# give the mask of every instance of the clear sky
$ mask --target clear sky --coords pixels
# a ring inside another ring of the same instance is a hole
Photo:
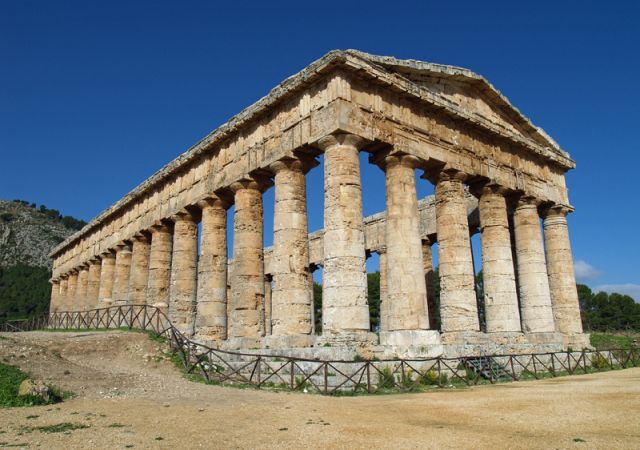
[[[640,115],[640,2],[565,1],[505,2],[454,1],[281,2],[147,1],[1,1],[0,11],[0,198],[29,200],[88,221],[216,127],[264,95],[278,83],[332,49],[355,48],[372,53],[461,66],[482,74],[537,125],[545,129],[578,163],[567,178],[575,213],[570,216],[570,231],[579,280],[597,288],[629,293],[640,301],[638,178]],[[363,165],[365,214],[384,209],[384,177],[377,167]],[[310,229],[322,227],[322,174],[318,168],[309,175]],[[271,243],[273,190],[265,195],[265,242]],[[420,195],[433,191],[423,180]]]

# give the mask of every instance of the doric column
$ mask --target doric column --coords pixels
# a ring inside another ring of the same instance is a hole
[[[555,331],[543,243],[539,216],[535,199],[531,197],[521,197],[518,202],[513,214],[514,230],[516,246],[516,256],[520,297],[521,318],[523,331],[528,333],[539,332],[551,332]]]
[[[87,296],[88,280],[89,266],[86,264],[79,267],[78,282],[76,295],[76,299],[77,309],[81,311],[87,310]]]
[[[78,269],[72,269],[69,275],[68,281],[67,294],[67,305],[68,311],[78,311],[77,294]]]
[[[433,268],[432,242],[430,239],[422,240],[422,254],[424,277],[427,295],[428,312],[429,318],[430,329],[437,329],[438,327],[437,321],[438,307],[436,303],[435,280],[435,274]]]
[[[462,173],[454,171],[444,171],[439,174],[436,184],[435,196],[437,235],[439,248],[440,304],[441,328],[443,332],[458,331],[479,331],[479,325],[472,256],[468,223],[467,206],[463,182],[465,177]]]
[[[98,302],[100,285],[101,271],[101,259],[98,257],[89,260],[89,267],[87,287],[87,310],[93,309],[98,307]]]
[[[495,185],[488,185],[481,188],[479,194],[479,206],[483,267],[482,265],[486,327],[486,332],[499,332],[512,331],[516,332],[521,330],[513,259],[505,193],[504,189]]]
[[[265,335],[267,336],[272,335],[272,286],[271,281],[268,276],[265,276],[264,287],[265,296],[264,299],[264,319]]]
[[[310,335],[312,329],[311,316],[312,306],[310,293],[312,288],[310,284],[305,172],[306,167],[301,160],[283,160],[272,164],[271,168],[275,173],[274,235],[272,259],[272,276],[273,282],[271,302],[271,317],[272,335],[277,336],[303,334]]]
[[[58,302],[59,307],[55,310],[59,312],[62,311],[69,311],[68,304],[68,276],[69,275],[65,274],[60,276],[60,290]]]
[[[348,134],[338,134],[328,136],[320,140],[319,145],[324,151],[324,240],[323,299],[323,335],[339,334],[346,331],[365,332],[370,329],[367,295],[366,259],[365,252],[359,153],[360,137]]]
[[[199,203],[202,211],[200,253],[198,265],[198,274],[196,326],[196,333],[206,339],[222,340],[227,339],[227,211],[229,204],[215,195]]]
[[[113,303],[113,287],[115,268],[115,254],[108,250],[101,255],[101,269],[99,293],[99,307],[106,307]]]
[[[169,302],[169,318],[175,327],[185,333],[193,334],[197,283],[197,262],[198,258],[197,247],[197,222],[190,212],[184,211],[173,217],[174,225],[173,245]]]
[[[386,190],[386,221],[387,273],[388,299],[386,331],[413,330],[422,330],[429,329],[429,320],[420,231],[420,226],[414,169],[418,161],[415,157],[407,155],[389,155],[379,163],[385,170]]]
[[[149,272],[150,242],[149,236],[145,233],[137,233],[132,239],[132,247],[131,266],[129,279],[127,300],[129,304],[134,304],[138,305],[146,303],[146,291]]]
[[[263,239],[263,205],[261,187],[256,180],[246,180],[235,183],[231,186],[234,192],[235,211],[234,220],[233,267],[231,283],[232,311],[231,322],[231,337],[259,337],[264,335],[264,329],[260,326],[264,321],[264,270]]]
[[[128,302],[126,296],[128,289],[132,253],[131,250],[131,244],[128,242],[124,242],[116,246],[115,265],[115,271],[112,295],[112,300],[118,304],[124,304]]]
[[[50,307],[49,309],[50,313],[57,312],[60,308],[60,279],[51,279],[51,290]]]
[[[380,286],[379,290],[380,300],[379,312],[380,316],[380,331],[388,331],[387,323],[389,314],[387,309],[388,305],[388,291],[387,272],[388,268],[386,247],[378,250],[379,258],[380,280]]]
[[[566,335],[579,334],[583,332],[581,320],[579,304],[566,216],[572,210],[568,207],[557,204],[545,210],[544,225],[544,234],[546,250],[548,279],[556,328],[560,332]]]
[[[161,308],[166,308],[169,304],[169,293],[173,239],[172,235],[173,227],[163,223],[159,223],[151,227],[151,235],[152,233],[150,253],[148,281],[146,293],[146,303]]]

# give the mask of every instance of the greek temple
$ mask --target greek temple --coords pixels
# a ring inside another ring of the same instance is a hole
[[[576,163],[540,128],[533,124],[484,78],[466,69],[347,50],[330,52],[281,84],[176,158],[52,251],[53,268],[50,312],[83,311],[115,305],[152,305],[164,311],[172,324],[187,335],[218,348],[282,352],[303,355],[345,355],[351,350],[389,357],[426,356],[561,350],[589,346],[582,328],[566,216],[572,211],[564,176]],[[386,211],[364,218],[360,152],[385,173]],[[380,329],[371,327],[367,290],[366,258],[376,252],[380,261]],[[318,169],[319,157],[324,163],[324,205],[307,205],[306,173]],[[480,233],[483,281],[482,320],[476,290],[471,235]],[[264,192],[274,188],[273,247],[264,248]],[[322,267],[321,331],[314,326],[313,271]],[[324,225],[321,230],[308,230],[307,212],[311,208],[323,208]],[[418,183],[432,183],[435,195],[418,199]],[[227,215],[233,206],[233,230],[227,230]],[[436,255],[438,270],[437,300],[434,275]],[[228,256],[228,235],[232,238],[232,256]]]

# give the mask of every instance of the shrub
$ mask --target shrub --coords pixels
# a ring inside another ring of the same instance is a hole
[[[391,368],[386,366],[381,369],[379,374],[378,385],[378,389],[392,389],[395,385],[395,379],[394,374]]]

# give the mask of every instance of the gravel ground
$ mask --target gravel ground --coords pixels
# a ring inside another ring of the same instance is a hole
[[[0,448],[11,446],[52,449],[121,448],[156,448],[177,449],[200,448],[279,448],[283,449],[316,448],[351,449],[391,448],[395,449],[452,448],[612,448],[640,448],[640,368],[571,377],[414,394],[336,398],[298,393],[280,393],[204,385],[187,381],[173,365],[163,357],[164,347],[141,334],[117,332],[69,333],[39,332],[0,335],[0,360],[28,371],[35,377],[78,395],[60,404],[39,407],[0,409]],[[88,427],[47,434],[35,428],[67,422]]]

